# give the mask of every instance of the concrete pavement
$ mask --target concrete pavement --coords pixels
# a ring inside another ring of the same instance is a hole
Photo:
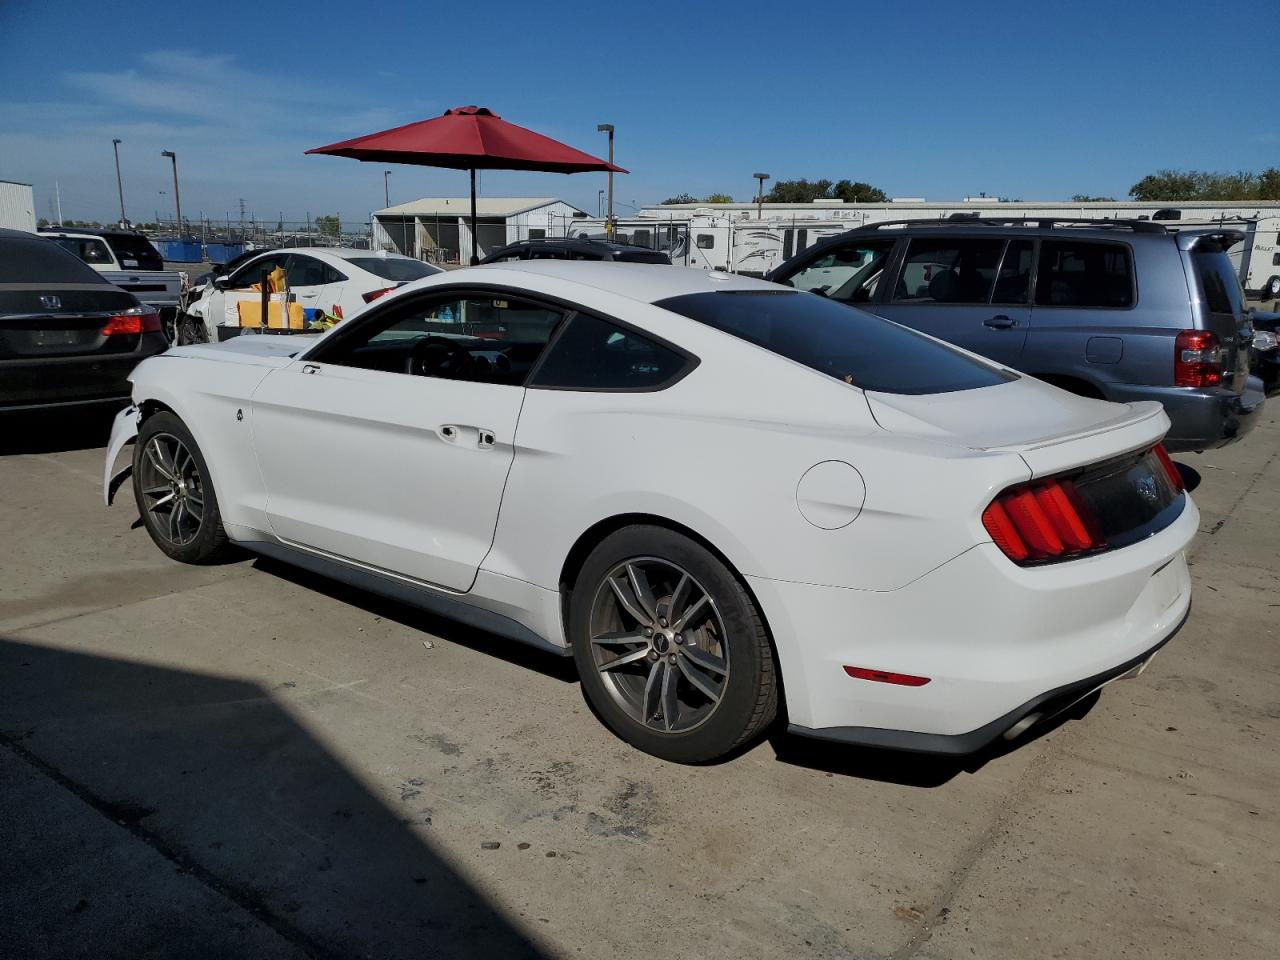
[[[1007,957],[1260,958],[1280,955],[1280,822],[1280,652],[1277,648],[1280,428],[1274,414],[1242,445],[1184,459],[1201,471],[1202,531],[1192,550],[1195,605],[1188,625],[1139,679],[1112,685],[1081,719],[1069,719],[1015,749],[956,763],[774,737],[721,765],[694,769],[665,764],[625,747],[591,716],[567,662],[262,560],[196,569],[170,563],[148,541],[127,494],[109,511],[99,499],[105,420],[67,431],[44,424],[0,427],[0,865],[0,926],[15,956],[625,957]]]

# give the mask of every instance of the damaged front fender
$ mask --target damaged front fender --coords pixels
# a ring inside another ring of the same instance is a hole
[[[132,475],[132,460],[121,470],[113,474],[113,469],[121,451],[127,446],[136,441],[140,419],[140,411],[137,406],[131,405],[118,413],[113,422],[104,471],[104,500],[106,505],[110,506],[118,489]]]

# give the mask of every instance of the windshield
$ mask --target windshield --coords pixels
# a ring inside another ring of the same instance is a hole
[[[399,282],[413,281],[441,272],[438,268],[416,260],[405,258],[362,257],[364,258],[351,258],[348,262],[358,268],[390,281]]]
[[[987,387],[1016,379],[1016,375],[986,363],[914,331],[872,315],[813,294],[782,290],[747,290],[691,294],[659,301],[656,305],[735,336],[864,390],[898,394],[931,394]]]
[[[163,270],[163,261],[158,251],[145,237],[127,234],[108,234],[104,237],[114,253],[121,267],[125,269]]]

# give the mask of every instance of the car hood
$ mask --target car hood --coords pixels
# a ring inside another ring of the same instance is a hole
[[[1094,461],[1159,442],[1170,425],[1161,405],[1153,401],[1123,404],[1081,397],[1026,376],[995,386],[943,394],[903,395],[869,392],[865,396],[879,426],[893,433],[914,436],[982,451],[1019,453],[1037,476]]]
[[[171,348],[164,356],[224,360],[234,362],[252,362],[266,360],[286,361],[303,353],[320,338],[321,334],[266,335],[248,334],[217,344],[196,344]]]

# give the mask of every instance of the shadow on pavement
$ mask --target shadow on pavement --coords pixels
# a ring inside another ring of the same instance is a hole
[[[18,454],[55,453],[103,447],[108,443],[112,422],[117,412],[128,404],[128,400],[121,400],[118,405],[107,404],[53,412],[0,412],[0,456]]]
[[[577,672],[572,660],[429,612],[266,557],[256,557],[253,564],[255,569],[298,585],[404,626],[515,664],[567,683],[577,683]]]
[[[537,957],[542,955],[507,918],[289,714],[286,689],[270,691],[253,683],[0,639],[0,819],[4,853],[0,858],[0,916],[5,916],[5,955],[75,957],[212,956]]]

